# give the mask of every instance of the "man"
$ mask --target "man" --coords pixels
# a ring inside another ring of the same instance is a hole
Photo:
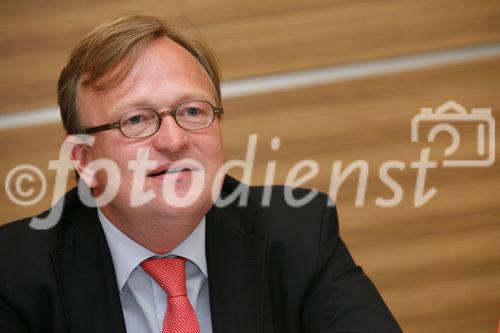
[[[302,207],[292,208],[285,202],[282,187],[273,188],[270,205],[261,208],[263,188],[250,188],[246,206],[233,202],[219,206],[214,204],[214,195],[222,200],[244,186],[231,178],[218,176],[224,161],[220,124],[222,112],[218,71],[211,53],[196,40],[183,36],[154,17],[143,15],[125,15],[94,30],[75,48],[59,79],[58,93],[63,123],[69,135],[85,133],[92,136],[82,140],[70,135],[73,146],[71,154],[80,179],[80,193],[75,188],[64,197],[64,210],[57,225],[47,230],[30,229],[28,219],[5,225],[0,232],[0,332],[220,332],[224,333],[245,332],[401,332],[397,324],[373,285],[351,258],[339,235],[336,209],[327,205],[328,198],[321,194]],[[89,207],[81,197],[87,187],[98,208]],[[300,197],[307,191],[296,189],[293,193]],[[102,168],[111,161],[111,169]]]

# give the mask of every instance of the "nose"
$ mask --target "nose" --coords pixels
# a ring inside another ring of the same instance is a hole
[[[162,120],[160,127],[153,137],[153,144],[156,149],[164,151],[171,153],[175,153],[183,149],[187,145],[188,141],[188,136],[185,130],[178,125],[173,117],[167,114]]]

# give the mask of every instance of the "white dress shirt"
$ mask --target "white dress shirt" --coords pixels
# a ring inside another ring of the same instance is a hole
[[[126,327],[128,333],[161,333],[164,317],[167,307],[167,294],[152,277],[145,272],[139,264],[144,260],[151,257],[179,256],[186,258],[186,285],[188,297],[196,313],[200,326],[201,333],[212,333],[209,299],[208,280],[205,250],[205,217],[185,240],[169,253],[165,254],[157,254],[137,243],[122,232],[107,219],[98,208],[98,216],[105,234],[114,265]]]

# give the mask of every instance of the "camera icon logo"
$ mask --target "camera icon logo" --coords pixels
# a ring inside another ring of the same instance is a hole
[[[495,122],[490,108],[472,108],[469,113],[466,108],[451,99],[440,106],[433,113],[433,108],[421,108],[421,113],[413,117],[411,124],[411,142],[419,142],[419,129],[424,124],[428,124],[433,125],[427,135],[427,142],[434,142],[438,134],[442,132],[448,133],[451,137],[451,144],[444,151],[444,156],[449,156],[454,155],[460,146],[461,136],[460,131],[456,128],[460,124],[464,124],[468,123],[473,126],[473,130],[476,143],[476,147],[477,159],[447,159],[442,162],[443,167],[487,167],[492,165],[495,160]]]

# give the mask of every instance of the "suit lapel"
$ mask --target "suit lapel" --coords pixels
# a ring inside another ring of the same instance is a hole
[[[80,206],[77,210],[71,213],[72,220],[66,221],[70,218],[63,218],[61,224],[66,223],[64,230],[60,233],[63,246],[52,253],[52,261],[57,275],[68,326],[71,333],[104,332],[126,332],[113,265],[110,253],[106,243],[104,234],[98,221],[96,210]]]
[[[255,210],[247,207],[241,209],[235,205],[229,205],[228,207],[222,208],[213,207],[207,215],[206,247],[209,282],[210,302],[213,328],[215,333],[232,333],[236,332],[245,333],[263,332],[264,277],[265,257],[267,240],[264,235],[255,235],[250,233],[256,214]]]

